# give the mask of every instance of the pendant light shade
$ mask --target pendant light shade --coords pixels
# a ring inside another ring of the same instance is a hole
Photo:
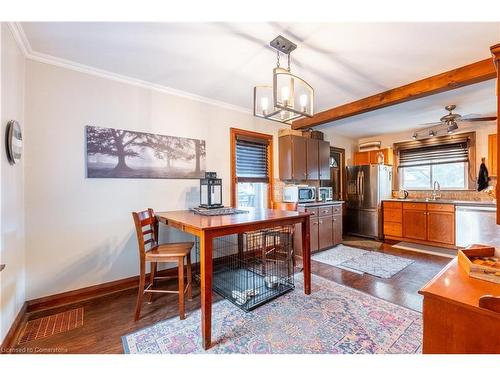
[[[312,117],[314,114],[314,89],[303,79],[291,73],[290,66],[290,53],[296,48],[295,44],[280,36],[271,42],[271,46],[277,50],[277,65],[273,70],[273,82],[272,86],[264,85],[254,87],[254,116],[289,124],[294,120],[305,117]],[[288,58],[288,69],[280,68],[279,61],[280,51],[286,51]]]

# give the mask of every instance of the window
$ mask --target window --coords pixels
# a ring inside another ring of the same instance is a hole
[[[461,190],[468,189],[473,183],[474,166],[468,160],[474,160],[474,149],[473,145],[475,137],[459,135],[452,137],[440,137],[435,139],[397,144],[399,159],[398,171],[399,175],[400,186],[405,189],[418,190],[425,190],[432,189],[436,180],[440,185],[441,189]]]
[[[272,136],[270,135],[246,131],[232,128],[231,133],[232,155],[232,180],[233,180],[231,197],[232,199],[232,206],[260,208],[267,208],[271,206],[272,180]]]

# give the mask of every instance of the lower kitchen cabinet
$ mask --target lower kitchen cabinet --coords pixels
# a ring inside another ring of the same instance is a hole
[[[342,242],[343,232],[343,217],[341,212],[339,215],[334,215],[332,216],[333,236],[333,245],[336,245],[341,243]]]
[[[315,218],[310,220],[310,251],[313,252],[318,251],[319,247],[319,218]]]
[[[455,206],[451,204],[408,202],[383,201],[383,219],[384,237],[388,239],[449,247],[455,247]]]
[[[402,212],[403,222],[403,237],[411,239],[426,240],[427,234],[427,219],[426,204],[416,203],[408,204],[404,203]]]
[[[343,230],[342,219],[342,204],[326,204],[321,206],[303,207],[299,206],[298,211],[302,210],[311,213],[310,222],[310,246],[311,252],[327,249],[336,245],[342,242],[342,234]],[[296,255],[301,256],[302,254],[302,245],[300,241],[301,235],[301,230],[300,225],[297,225],[295,231],[295,236],[294,247]]]
[[[455,214],[450,212],[428,211],[427,224],[428,222],[427,231],[427,240],[433,242],[440,242],[452,245],[456,244],[455,243]]]
[[[318,235],[319,249],[321,249],[333,246],[333,233],[334,235],[333,228],[333,218],[332,215],[318,218],[319,223],[318,228]]]

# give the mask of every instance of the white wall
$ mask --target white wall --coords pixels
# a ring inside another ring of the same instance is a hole
[[[325,140],[330,142],[331,147],[337,147],[345,149],[346,166],[352,165],[353,152],[357,151],[357,147],[358,143],[355,139],[337,134],[333,126],[329,128],[325,128],[320,130],[325,133]]]
[[[75,71],[29,60],[27,64],[26,87],[26,125],[29,135],[26,139],[26,248],[29,255],[27,259],[27,300],[135,275],[139,273],[136,240],[130,212],[150,207],[158,211],[184,209],[199,203],[199,180],[103,179],[86,179],[85,174],[85,125],[111,127],[206,140],[207,170],[215,170],[224,182],[224,203],[229,205],[230,158],[229,127],[237,127],[275,135],[274,154],[278,156],[277,135],[280,124],[255,118],[251,115]],[[275,175],[278,176],[278,158],[275,156]]]
[[[4,145],[4,139],[7,122],[15,119],[20,123],[26,137],[24,122],[24,96],[25,58],[18,48],[7,24],[1,23],[1,89],[1,104],[0,108],[1,118],[1,162],[0,166],[1,174],[1,199],[0,203],[1,211],[1,225],[0,262],[7,266],[0,274],[0,341],[3,340],[25,300],[25,246],[24,223],[24,171],[25,161],[23,156],[20,163],[13,166],[8,163]]]

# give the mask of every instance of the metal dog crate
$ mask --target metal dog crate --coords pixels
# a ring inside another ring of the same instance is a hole
[[[249,311],[277,297],[294,289],[293,236],[293,226],[281,226],[268,229],[245,233],[241,235],[232,235],[215,238],[213,244],[213,290],[220,295],[229,300],[244,311]],[[200,254],[197,242],[195,261],[199,264]],[[199,268],[197,267],[197,275],[199,278]]]

